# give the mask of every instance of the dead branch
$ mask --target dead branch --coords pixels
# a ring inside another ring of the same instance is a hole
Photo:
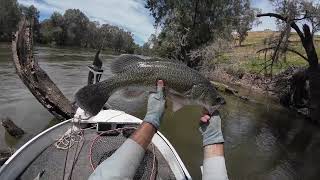
[[[307,61],[308,61],[308,58],[303,55],[299,52],[293,49],[287,48],[279,48],[285,51],[289,51],[298,55]],[[261,49],[258,51],[256,52],[259,53],[265,51],[272,50],[278,47],[272,46],[274,47],[269,47]]]
[[[20,78],[30,91],[43,106],[52,114],[56,117],[60,119],[68,119],[72,117],[75,111],[71,103],[64,95],[46,73],[38,64],[37,60],[33,57],[33,35],[31,23],[30,24],[24,17],[19,24],[18,30],[13,37],[12,44],[13,62],[15,66],[16,71]]]
[[[288,24],[297,32],[299,36],[306,53],[308,62],[309,63],[309,67],[307,71],[309,81],[310,91],[310,103],[309,108],[311,120],[320,124],[320,71],[319,60],[315,48],[313,40],[313,35],[308,25],[306,24],[303,25],[303,33],[294,21],[290,20],[290,18],[284,17],[278,14],[272,13],[267,13],[263,14],[260,14],[256,17],[270,16],[284,21]]]
[[[262,14],[258,14],[257,17],[264,17],[268,16],[270,17],[274,17],[283,21],[287,22],[287,23],[289,22],[289,18],[281,16],[280,14],[272,13],[264,13]],[[301,39],[304,39],[304,35],[301,31],[297,24],[293,21],[292,22],[291,20],[290,25],[298,34]]]

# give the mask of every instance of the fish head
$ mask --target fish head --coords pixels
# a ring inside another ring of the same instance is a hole
[[[200,96],[197,97],[197,101],[199,105],[204,107],[209,113],[209,114],[213,114],[220,106],[226,103],[225,99],[220,95],[217,93],[216,89],[212,86],[208,85],[208,86],[203,88],[201,93]]]

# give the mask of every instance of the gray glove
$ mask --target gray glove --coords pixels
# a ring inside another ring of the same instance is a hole
[[[147,112],[145,116],[144,121],[149,123],[153,125],[156,129],[159,129],[162,116],[163,116],[165,108],[165,100],[163,91],[164,87],[163,81],[159,80],[157,84],[157,92],[149,95],[147,110]]]
[[[218,113],[214,113],[207,122],[200,122],[200,126],[199,130],[203,137],[203,147],[209,145],[221,143],[224,143],[224,140],[223,135],[221,129],[221,119]]]

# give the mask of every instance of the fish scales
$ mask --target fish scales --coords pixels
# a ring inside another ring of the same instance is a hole
[[[198,104],[206,108],[210,111],[213,106],[223,103],[223,98],[218,95],[211,83],[198,72],[181,63],[176,63],[168,61],[151,61],[141,60],[122,67],[121,71],[106,80],[96,84],[87,86],[79,90],[76,94],[76,101],[79,106],[93,116],[98,113],[111,95],[115,92],[126,87],[135,86],[148,91],[155,91],[156,87],[156,81],[162,79],[165,83],[165,88],[167,97],[174,101],[179,99],[179,100],[182,105],[191,104]]]

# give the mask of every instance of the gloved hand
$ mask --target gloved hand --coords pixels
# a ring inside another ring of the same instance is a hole
[[[208,115],[204,115],[200,120],[200,125],[199,130],[203,137],[203,147],[209,145],[221,143],[224,143],[224,140],[223,135],[221,129],[221,119],[217,110],[211,117]]]
[[[160,79],[157,83],[157,92],[149,95],[147,110],[147,112],[145,116],[144,121],[149,123],[153,125],[156,129],[159,129],[161,120],[164,113],[165,107],[165,101],[163,89],[164,89],[164,82],[161,80]]]

